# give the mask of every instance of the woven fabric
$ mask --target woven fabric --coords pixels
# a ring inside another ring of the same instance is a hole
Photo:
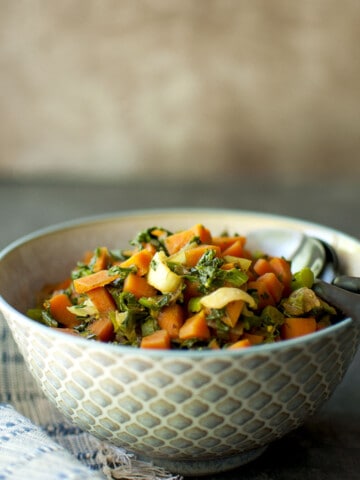
[[[142,462],[123,449],[104,443],[70,423],[45,397],[28,371],[2,315],[0,313],[0,480],[11,480],[29,478],[36,480],[69,479],[95,480],[102,479],[155,480],[159,479],[180,480],[180,477],[164,471],[148,463]]]
[[[90,479],[100,479],[104,477],[94,472],[89,471],[89,469],[74,458],[70,453],[48,437],[44,431],[36,426],[28,419],[24,417],[14,410],[11,406],[5,405],[0,405],[0,440],[1,444],[0,453],[0,463],[1,467],[0,479],[5,480],[19,478],[31,478],[51,480],[67,480],[87,478]]]

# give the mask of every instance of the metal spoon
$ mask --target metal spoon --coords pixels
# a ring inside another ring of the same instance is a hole
[[[292,271],[296,272],[305,267],[309,267],[313,272],[315,277],[324,281],[355,293],[360,293],[360,278],[342,275],[340,271],[339,261],[335,250],[327,242],[307,235],[300,231],[289,229],[270,229],[257,229],[247,234],[247,245],[250,250],[254,252],[258,251],[267,253],[273,256],[281,256],[291,261],[292,267]]]
[[[313,288],[316,294],[321,298],[334,306],[343,313],[355,319],[360,322],[360,278],[340,274],[339,262],[335,250],[323,240],[308,236],[302,232],[285,229],[261,229],[247,233],[247,246],[252,252],[259,251],[274,256],[281,256],[291,261],[293,273],[307,266],[312,269],[316,279]]]
[[[247,245],[250,250],[254,252],[264,252],[272,256],[280,256],[292,261],[292,270],[295,272],[306,266],[310,267],[316,278],[323,269],[326,262],[326,252],[324,247],[321,242],[314,238],[306,235],[302,232],[296,230],[286,229],[258,229],[247,234]]]

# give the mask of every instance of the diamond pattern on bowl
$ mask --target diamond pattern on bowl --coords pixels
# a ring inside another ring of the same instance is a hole
[[[137,350],[109,348],[105,345],[92,341],[69,342],[67,336],[30,327],[26,333],[14,314],[9,323],[30,369],[45,393],[65,415],[81,427],[102,438],[139,453],[145,452],[155,459],[175,458],[178,462],[194,456],[194,451],[199,458],[219,458],[225,454],[229,456],[265,445],[300,425],[306,416],[315,412],[340,381],[358,345],[359,333],[354,327],[339,331],[335,337],[331,332],[316,336],[304,343],[284,342],[281,348],[270,350],[253,348],[250,355],[234,355],[226,359],[207,355],[167,356],[160,353],[148,356]]]

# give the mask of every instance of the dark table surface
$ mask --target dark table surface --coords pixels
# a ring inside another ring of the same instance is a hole
[[[189,207],[224,208],[261,211],[295,217],[325,225],[345,232],[360,239],[360,193],[358,180],[309,183],[305,185],[297,183],[285,184],[254,178],[249,179],[241,178],[227,180],[222,183],[220,177],[216,183],[199,183],[193,178],[189,182],[170,180],[153,182],[139,181],[121,181],[110,184],[90,184],[78,182],[57,183],[53,181],[19,182],[0,180],[0,249],[21,236],[40,228],[64,221],[91,215],[140,209],[171,207]],[[274,442],[258,460],[239,469],[215,476],[201,477],[207,480],[213,479],[276,480],[345,480],[360,479],[360,353],[359,350],[342,383],[320,411],[300,428],[278,441]]]

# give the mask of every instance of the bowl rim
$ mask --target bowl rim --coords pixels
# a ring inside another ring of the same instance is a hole
[[[339,230],[324,225],[290,216],[257,211],[225,208],[215,208],[190,207],[186,208],[168,208],[125,210],[86,216],[61,222],[35,230],[14,240],[0,251],[0,266],[5,257],[26,244],[44,237],[74,228],[80,228],[104,222],[110,222],[117,219],[155,215],[166,215],[203,214],[218,215],[225,214],[256,218],[272,219],[292,223],[298,228],[312,228],[339,235],[343,238],[356,243],[360,243],[358,239]],[[254,353],[264,353],[286,349],[291,346],[299,346],[311,343],[338,330],[342,330],[355,321],[352,317],[346,317],[337,323],[319,331],[300,337],[272,343],[253,346],[249,348],[229,350],[224,349],[216,350],[164,350],[142,349],[124,345],[94,341],[93,345],[100,349],[107,350],[112,353],[127,354],[146,357],[213,358],[231,358],[239,356],[248,356]],[[5,312],[21,317],[22,322],[29,323],[34,328],[63,340],[66,338],[68,343],[91,347],[92,343],[86,338],[67,334],[58,329],[51,328],[35,321],[28,317],[6,301],[0,291],[0,311],[6,320]]]

